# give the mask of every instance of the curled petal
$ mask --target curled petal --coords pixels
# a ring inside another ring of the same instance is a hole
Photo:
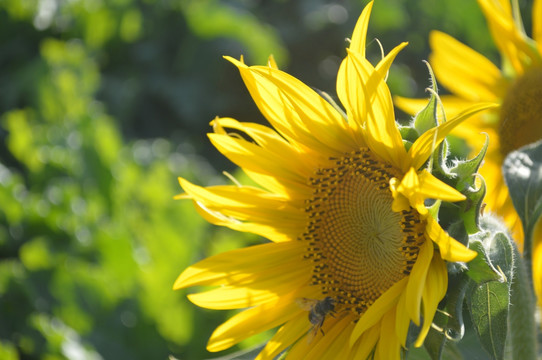
[[[455,262],[467,262],[473,259],[477,256],[477,252],[469,249],[451,237],[446,233],[432,216],[427,216],[426,219],[427,222],[425,231],[427,235],[438,245],[441,257],[446,261]]]

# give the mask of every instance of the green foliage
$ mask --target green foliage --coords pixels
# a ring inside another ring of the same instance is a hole
[[[472,283],[467,293],[469,311],[475,329],[484,348],[493,359],[503,359],[508,327],[508,318],[510,302],[510,288],[513,277],[513,243],[504,233],[497,233],[492,236],[485,232],[482,241],[483,246],[481,253],[486,256],[492,268],[497,270],[501,275],[500,279]]]
[[[503,165],[503,173],[515,208],[518,214],[521,219],[525,235],[524,250],[526,258],[530,259],[532,254],[531,250],[534,245],[533,238],[539,220],[542,216],[542,140],[533,144],[527,145],[517,150],[512,152],[507,156]]]
[[[257,64],[266,64],[270,54],[273,54],[278,64],[282,64],[286,63],[287,54],[276,33],[273,29],[267,29],[262,26],[256,17],[247,12],[243,13],[228,6],[223,4],[216,0],[188,0],[181,3],[181,7],[187,16],[188,25],[197,34],[203,38],[225,37],[229,37],[237,39],[243,43],[247,48],[252,50],[249,56],[249,60]]]
[[[165,358],[170,354],[199,357],[203,354],[186,348],[186,344],[201,337],[193,326],[184,326],[194,320],[194,309],[188,305],[182,293],[170,290],[173,282],[182,269],[191,263],[197,253],[205,250],[205,243],[198,243],[207,227],[187,203],[175,202],[172,198],[179,190],[175,180],[177,174],[192,178],[205,179],[185,154],[173,151],[171,143],[162,139],[124,144],[114,122],[93,99],[99,80],[98,68],[81,43],[50,40],[43,41],[41,48],[41,72],[35,81],[37,85],[35,101],[29,107],[8,112],[2,116],[2,125],[7,132],[7,146],[16,164],[12,169],[0,164],[0,195],[3,205],[0,212],[0,313],[4,314],[0,329],[2,358],[101,358]]]

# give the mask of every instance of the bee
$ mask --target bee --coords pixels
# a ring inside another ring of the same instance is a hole
[[[327,315],[334,317],[336,301],[333,297],[328,296],[321,300],[304,298],[296,299],[298,303],[304,310],[309,311],[308,316],[309,321],[312,326],[308,339],[309,343],[320,330],[323,336],[324,334],[322,327],[325,319]]]

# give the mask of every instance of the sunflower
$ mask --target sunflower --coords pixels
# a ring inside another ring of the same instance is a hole
[[[447,112],[451,116],[460,111],[479,102],[496,102],[501,107],[471,118],[456,129],[456,133],[475,144],[482,132],[489,135],[490,140],[485,159],[485,163],[480,170],[487,184],[486,208],[500,215],[511,230],[516,241],[521,249],[524,235],[521,222],[514,208],[501,172],[504,159],[512,151],[542,138],[542,35],[542,0],[535,0],[532,8],[533,20],[533,40],[526,35],[521,22],[516,1],[512,4],[507,0],[477,0],[487,20],[490,31],[503,60],[502,70],[482,55],[443,32],[433,31],[430,35],[430,44],[433,52],[429,57],[438,81],[450,90],[453,95],[440,97]],[[413,114],[423,106],[424,101],[396,97],[395,102],[398,107]]]
[[[385,78],[393,60],[406,43],[397,46],[374,67],[365,58],[366,34],[372,3],[368,3],[358,20],[346,56],[338,72],[337,92],[344,111],[295,78],[279,70],[271,59],[267,66],[247,66],[243,62],[227,57],[238,69],[254,101],[273,128],[254,123],[242,123],[230,118],[217,118],[211,122],[214,131],[208,136],[216,148],[245,172],[258,186],[229,185],[201,187],[179,178],[184,192],[178,198],[192,199],[199,213],[211,223],[266,237],[270,242],[215,255],[190,266],[175,281],[174,290],[194,286],[212,286],[210,290],[188,295],[190,301],[201,307],[213,309],[244,309],[216,329],[209,340],[208,351],[218,351],[228,348],[253,335],[274,328],[278,329],[260,353],[257,359],[271,359],[288,348],[288,359],[313,358],[399,359],[411,321],[421,327],[415,345],[420,346],[428,332],[438,304],[446,293],[448,277],[445,261],[468,262],[477,254],[450,237],[424,205],[427,198],[453,202],[464,200],[465,196],[436,178],[424,166],[432,151],[456,125],[485,106],[478,106],[422,134],[407,151],[395,121],[392,100]]]

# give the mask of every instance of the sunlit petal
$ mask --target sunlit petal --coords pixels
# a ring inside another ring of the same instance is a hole
[[[457,262],[467,262],[475,258],[478,254],[474,251],[469,249],[448,235],[441,227],[433,217],[428,216],[426,230],[429,236],[439,247],[441,257],[445,260]]]

